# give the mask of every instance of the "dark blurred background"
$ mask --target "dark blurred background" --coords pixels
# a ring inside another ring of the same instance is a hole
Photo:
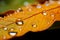
[[[54,35],[52,36],[57,35],[55,33],[59,34],[57,33],[60,32],[59,29],[60,31],[60,21],[56,21],[50,28],[44,31],[40,32],[29,32],[24,35],[25,36],[18,37],[14,37],[9,40],[34,40],[34,39],[38,40],[42,39],[39,37],[43,37],[41,38],[48,36],[46,37],[50,36]],[[25,1],[27,3],[28,2],[29,3],[33,3],[37,1],[35,0],[0,0],[0,15],[4,13],[3,12],[7,11],[11,9],[12,10],[16,10],[20,7],[24,5]],[[38,1],[42,4],[46,1],[50,1],[48,0],[36,0]],[[55,1],[56,1],[57,0],[55,0]],[[54,32],[54,33],[53,34],[53,32]],[[51,34],[53,35],[50,35]],[[38,37],[38,38],[37,39],[37,37]]]

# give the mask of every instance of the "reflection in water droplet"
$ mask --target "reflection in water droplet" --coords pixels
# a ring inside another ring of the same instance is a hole
[[[42,8],[42,6],[38,4],[37,7],[38,8]]]
[[[48,6],[50,5],[48,1],[46,1],[45,5]]]
[[[43,15],[47,16],[46,15],[48,14],[44,11],[43,10]]]
[[[5,32],[8,28],[6,27],[4,27]]]
[[[17,32],[9,32],[9,35],[12,36],[16,36],[17,34]]]
[[[15,29],[11,28],[10,31],[13,31]]]
[[[38,26],[35,24],[33,24],[32,27],[34,27],[34,28]]]
[[[32,9],[30,8],[27,10],[32,11]]]
[[[53,17],[54,17],[54,14],[50,15]]]
[[[16,24],[21,26],[22,24],[23,26],[23,21],[21,19],[17,19],[16,22]]]
[[[18,8],[17,12],[20,12],[24,10],[22,8]]]

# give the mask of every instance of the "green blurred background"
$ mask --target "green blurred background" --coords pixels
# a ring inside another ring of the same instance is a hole
[[[36,1],[34,0],[0,0],[0,15],[3,11],[4,12],[11,9],[14,10],[16,10],[20,7],[24,5],[24,2],[34,3]],[[60,21],[56,22],[51,26],[52,27],[47,30],[57,29],[60,29]]]
[[[24,5],[24,2],[34,3],[34,0],[0,0],[0,15],[2,11],[3,12],[11,9],[15,10]]]

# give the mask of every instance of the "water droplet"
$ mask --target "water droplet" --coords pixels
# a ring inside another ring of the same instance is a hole
[[[29,7],[29,11],[32,11],[31,7],[30,9]]]
[[[54,14],[50,15],[53,17],[54,17]]]
[[[20,27],[20,32],[22,30]]]
[[[16,23],[19,25],[22,25],[23,23],[21,21]]]
[[[49,2],[47,0],[45,4],[47,6],[49,6]]]
[[[37,8],[42,8],[42,6],[41,5],[37,5]]]
[[[22,24],[23,26],[23,21],[21,19],[17,19],[16,22],[16,24],[21,26]]]
[[[17,12],[19,12],[23,11],[22,8],[18,8]]]
[[[47,14],[44,10],[43,15],[47,15]]]
[[[11,28],[10,31],[13,31],[15,29]]]
[[[47,4],[44,5],[49,6],[48,2]]]
[[[4,27],[5,32],[8,28],[6,27]]]
[[[33,24],[32,27],[34,27],[34,28],[38,26],[35,24]]]
[[[9,35],[12,36],[16,36],[17,34],[17,32],[9,32]]]
[[[11,16],[12,16],[12,14],[8,15]]]

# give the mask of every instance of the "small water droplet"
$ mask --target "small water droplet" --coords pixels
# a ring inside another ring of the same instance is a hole
[[[16,22],[16,24],[21,26],[22,24],[23,26],[23,21],[21,19],[17,19]]]
[[[22,8],[18,8],[17,12],[19,12],[23,11]]]
[[[38,8],[42,8],[42,6],[38,4],[37,7]]]
[[[20,32],[22,30],[20,27]]]
[[[54,14],[50,15],[53,17],[54,17]]]
[[[15,29],[11,28],[10,31],[13,31]]]
[[[49,6],[49,2],[47,0],[45,4],[47,6]]]
[[[12,14],[8,15],[11,16],[12,16]]]
[[[8,28],[6,27],[4,27],[5,32]]]
[[[12,36],[16,36],[17,34],[17,32],[9,32],[9,35]]]
[[[32,27],[34,27],[34,28],[38,26],[35,24],[33,24]]]
[[[49,6],[48,2],[47,4],[44,5]]]
[[[29,7],[29,11],[32,11],[31,7],[30,9]]]
[[[47,15],[48,14],[44,11],[43,10],[43,15]]]

